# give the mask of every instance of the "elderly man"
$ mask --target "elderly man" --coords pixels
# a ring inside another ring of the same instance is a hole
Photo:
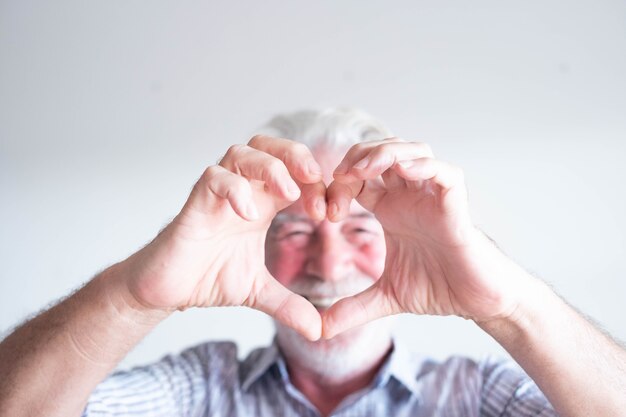
[[[277,117],[246,145],[233,145],[218,165],[209,167],[200,178],[180,213],[152,242],[127,259],[105,270],[78,292],[15,331],[0,346],[0,416],[296,416],[360,415],[445,416],[616,416],[626,409],[626,352],[588,322],[543,284],[501,253],[471,222],[462,170],[435,158],[428,145],[394,138],[382,124],[358,110],[332,109],[320,112],[303,112]],[[272,346],[256,350],[241,362],[233,343],[206,343],[151,365],[106,376],[143,336],[177,309],[241,305],[264,311],[276,319],[277,335]],[[483,361],[455,358],[439,363],[411,353],[390,338],[389,319],[375,319],[400,313],[456,315],[472,320],[500,343],[525,370],[505,361]]]

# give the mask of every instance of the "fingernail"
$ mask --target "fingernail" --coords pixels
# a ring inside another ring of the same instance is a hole
[[[300,193],[300,189],[295,182],[291,181],[287,183],[287,188],[290,195],[296,197],[296,198],[299,197]]]
[[[353,168],[362,169],[366,168],[369,164],[370,163],[370,159],[369,157],[365,157],[354,165]]]
[[[315,204],[316,211],[317,211],[320,216],[320,217],[324,218],[326,214],[326,204],[325,199],[321,198],[318,198],[317,202]]]
[[[415,162],[413,161],[401,161],[397,163],[403,168],[406,169],[410,168],[415,165]]]
[[[259,215],[255,205],[253,201],[249,201],[246,206],[245,209],[246,216],[251,220],[257,220],[259,217]]]
[[[330,205],[329,210],[329,217],[331,218],[335,218],[337,215],[339,211],[339,208],[337,203],[336,202],[332,202]]]

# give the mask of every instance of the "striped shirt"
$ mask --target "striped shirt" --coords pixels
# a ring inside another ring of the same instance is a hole
[[[236,344],[229,342],[210,342],[186,350],[179,355],[171,355],[154,364],[114,373],[100,384],[92,394],[82,416],[166,416],[170,417],[237,416],[319,416],[319,412],[290,381],[285,362],[275,343],[267,347],[254,350],[243,360],[238,360]],[[557,416],[551,406],[532,380],[513,361],[489,359],[478,361],[462,357],[453,357],[441,362],[411,353],[396,341],[393,350],[371,383],[367,388],[349,396],[333,411],[332,416],[401,416],[474,417]]]

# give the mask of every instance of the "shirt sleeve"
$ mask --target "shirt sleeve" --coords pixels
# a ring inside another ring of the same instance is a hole
[[[99,384],[91,395],[82,417],[112,417],[116,416],[159,417],[176,417],[197,416],[207,409],[216,393],[213,386],[218,384],[221,376],[228,381],[228,374],[235,372],[238,365],[236,347],[233,343],[208,343],[186,350],[178,355],[170,355],[153,364],[134,368],[127,371],[117,371]]]
[[[551,417],[557,416],[551,405],[532,379],[514,362],[510,360],[498,360],[489,358],[479,364],[483,377],[483,385],[481,391],[481,404],[480,417],[526,417],[530,416]]]

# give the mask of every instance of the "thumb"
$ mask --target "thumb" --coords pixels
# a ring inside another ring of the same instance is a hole
[[[380,280],[364,291],[353,296],[347,297],[340,300],[329,308],[323,315],[323,327],[322,336],[326,339],[330,339],[338,334],[350,329],[377,319],[383,317],[398,313],[399,311],[395,302],[389,299],[380,288]]]
[[[308,339],[312,341],[318,340],[321,336],[321,328],[322,326],[320,314],[314,306],[302,296],[296,294],[289,290],[281,284],[267,271],[257,278],[260,284],[254,286],[259,289],[255,291],[250,296],[245,304],[250,307],[265,312],[285,325],[291,327]]]

